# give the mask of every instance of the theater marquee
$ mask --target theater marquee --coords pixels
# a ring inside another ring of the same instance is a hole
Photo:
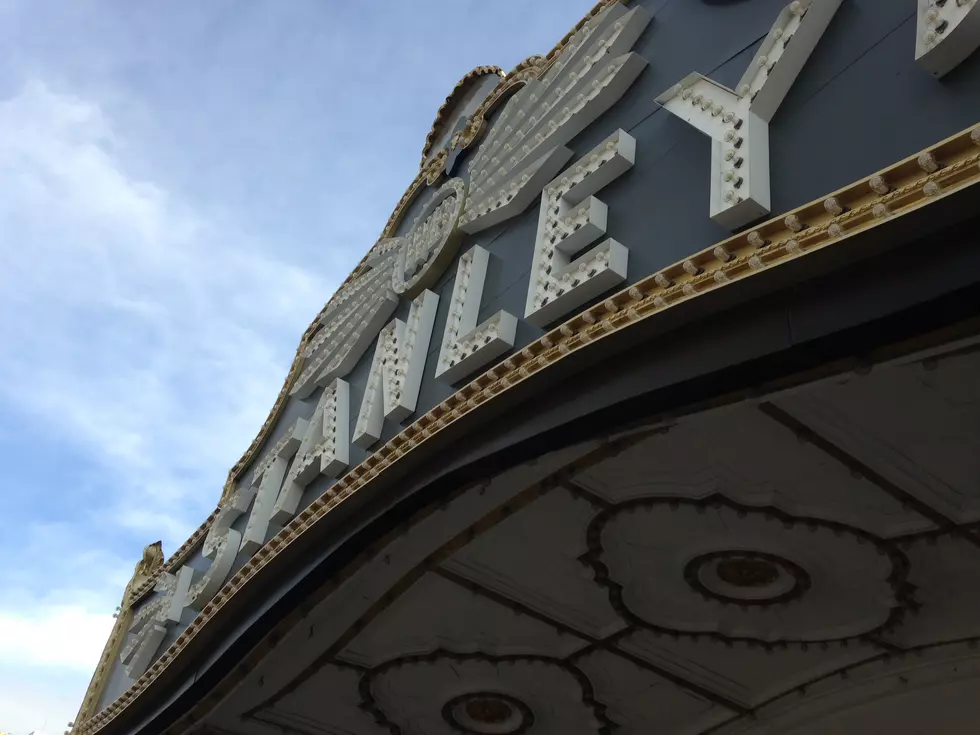
[[[874,13],[914,18],[915,41],[903,53],[920,66],[915,88],[933,84],[941,95],[947,78],[980,46],[980,1],[887,0],[802,0],[787,4],[689,1],[682,11],[668,4],[602,1],[547,56],[533,56],[509,73],[483,66],[465,77],[441,108],[425,145],[420,171],[393,212],[380,238],[308,328],[277,402],[253,444],[231,472],[216,511],[165,565],[159,546],[149,546],[123,599],[120,614],[73,729],[80,735],[99,732],[136,700],[153,696],[154,684],[230,600],[292,543],[334,509],[434,438],[468,430],[499,398],[576,353],[592,350],[600,372],[603,341],[646,320],[667,319],[671,310],[754,279],[821,253],[848,252],[863,235],[966,190],[980,179],[980,128],[961,124],[920,144],[903,137],[902,121],[883,115],[871,128],[898,137],[901,154],[857,176],[837,174],[842,138],[860,148],[860,122],[847,122],[834,81],[861,58],[874,37],[863,35]],[[734,53],[715,69],[667,38],[696,38],[703,33]],[[874,78],[856,92],[855,115],[881,108],[874,95],[888,95],[888,110],[918,107],[915,97],[899,101]],[[793,195],[778,196],[780,183],[805,178],[818,167],[825,188],[798,198],[808,185],[792,182]],[[824,88],[828,91],[822,130],[807,118]],[[674,49],[692,68],[680,69],[657,49]],[[679,218],[686,222],[675,229],[660,224]],[[709,24],[733,22],[732,32]]]

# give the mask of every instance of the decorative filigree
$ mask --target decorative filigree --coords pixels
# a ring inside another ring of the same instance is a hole
[[[137,584],[152,575],[161,568],[164,562],[164,557],[162,549],[162,543],[158,541],[148,545],[144,548],[142,558],[136,565],[130,585]]]
[[[213,522],[221,509],[219,504],[205,520],[171,556],[162,567],[157,570],[155,574],[144,580],[133,589],[131,596],[132,604],[136,604],[148,593],[153,589],[159,578],[164,573],[174,571],[184,564],[191,553],[201,540],[209,531]]]
[[[608,593],[611,604],[619,615],[636,627],[663,634],[744,643],[766,647],[863,640],[895,627],[917,603],[907,579],[909,564],[904,554],[892,545],[862,529],[815,518],[800,518],[773,507],[746,507],[717,494],[703,499],[661,497],[632,500],[603,509],[590,523],[587,533],[588,552],[581,559]],[[656,545],[633,544],[627,561],[605,547],[604,538],[628,541],[630,533],[640,533],[644,523],[658,528]],[[813,599],[807,598],[813,572],[784,551],[805,556],[821,575],[821,583]],[[834,595],[835,587],[862,592],[842,607],[843,595],[819,600]],[[862,563],[869,572],[859,586],[851,577]],[[734,548],[704,550],[706,546],[733,542]],[[809,599],[804,607],[786,608],[793,600]],[[830,559],[834,552],[848,561],[835,565]],[[671,569],[681,557],[690,559],[683,567]],[[811,609],[821,611],[813,621]],[[726,607],[736,611],[726,615]]]
[[[464,150],[478,142],[486,131],[486,122],[497,108],[530,80],[541,78],[577,39],[582,39],[581,33],[599,15],[608,8],[621,2],[625,4],[629,0],[601,0],[545,55],[532,55],[521,62],[505,75],[498,67],[478,67],[460,81],[442,108],[427,138],[422,157],[423,168],[428,168],[426,161],[441,123],[440,116],[455,97],[463,92],[456,92],[476,74],[499,73],[501,80],[470,118],[454,144],[457,149]]]
[[[453,109],[457,103],[476,82],[488,75],[496,75],[502,78],[506,76],[502,69],[496,66],[478,66],[463,77],[455,86],[437,112],[434,122],[426,138],[422,153],[422,163],[424,164],[429,155],[440,130],[448,121],[446,117]]]
[[[459,670],[474,665],[484,668],[506,665],[509,672],[519,672],[521,667],[549,667],[578,689],[584,712],[578,714],[557,710],[547,702],[542,702],[553,726],[560,725],[564,717],[565,732],[572,733],[572,727],[581,727],[583,732],[597,732],[603,735],[610,735],[617,725],[606,715],[606,706],[596,699],[592,684],[582,671],[566,660],[540,655],[510,655],[496,656],[483,653],[459,653],[438,648],[430,653],[400,657],[365,672],[359,683],[362,709],[371,714],[376,723],[397,734],[404,731],[399,724],[391,720],[376,700],[374,690],[384,678],[407,667],[426,666],[430,676],[433,664],[448,663],[455,679],[460,676]],[[535,714],[526,700],[534,696],[525,683],[520,698],[513,692],[488,692],[478,689],[456,697],[444,703],[438,712],[448,725],[458,732],[480,735],[484,733],[501,733],[505,735],[518,735],[527,731],[535,722]],[[481,704],[475,713],[490,718],[503,715],[502,727],[495,728],[485,718],[483,730],[477,727],[477,717],[466,718],[469,703]],[[507,677],[498,676],[502,687]],[[466,708],[461,719],[459,706]]]

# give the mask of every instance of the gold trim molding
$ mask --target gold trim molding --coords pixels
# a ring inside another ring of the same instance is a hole
[[[74,729],[78,735],[96,734],[141,696],[235,595],[268,564],[342,502],[366,486],[421,445],[488,402],[564,358],[638,322],[652,318],[683,303],[827,248],[860,248],[854,237],[980,183],[980,126],[966,130],[888,168],[752,229],[727,239],[647,277],[565,322],[487,371],[423,415],[345,475],[290,522],[235,573],[178,638],[118,700]],[[232,471],[240,472],[251,456],[252,448]],[[296,362],[279,401],[298,372]],[[304,334],[305,342],[313,327]]]
[[[479,66],[468,73],[457,83],[437,112],[436,117],[424,143],[422,154],[422,165],[431,152],[432,146],[439,132],[441,126],[448,122],[446,116],[451,112],[453,107],[466,91],[478,80],[487,75],[494,74],[502,78],[507,76],[499,66]]]
[[[135,599],[134,591],[149,579],[156,577],[164,563],[164,559],[161,540],[145,546],[142,557],[135,567],[134,572],[124,591],[120,605],[117,610],[114,624],[75,720],[81,722],[91,717],[94,713],[113,665],[119,654],[126,633],[132,623],[133,614],[132,605]]]

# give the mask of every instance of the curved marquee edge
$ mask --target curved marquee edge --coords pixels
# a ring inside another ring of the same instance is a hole
[[[152,684],[241,588],[293,542],[347,498],[359,491],[418,446],[491,400],[572,353],[675,306],[764,271],[831,247],[844,247],[855,236],[980,183],[980,124],[949,138],[878,173],[706,249],[681,262],[658,271],[565,322],[465,386],[414,422],[348,473],[300,513],[263,547],[223,586],[192,623],[125,693],[99,713],[74,727],[73,734],[94,735],[117,717]]]

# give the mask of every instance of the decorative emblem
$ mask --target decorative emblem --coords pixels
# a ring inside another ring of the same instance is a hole
[[[359,684],[361,710],[370,713],[381,728],[393,732],[444,733],[448,731],[468,735],[519,735],[536,732],[566,735],[588,735],[612,732],[613,722],[606,716],[606,706],[598,701],[586,674],[572,662],[550,656],[517,654],[498,657],[480,652],[459,653],[438,649],[430,653],[392,659],[365,672]],[[493,690],[481,689],[477,682],[493,682]]]
[[[456,254],[461,238],[457,225],[466,197],[466,185],[460,178],[454,178],[447,181],[430,199],[415,220],[409,233],[401,238],[393,275],[392,286],[395,292],[413,298],[427,288],[434,285]]]

